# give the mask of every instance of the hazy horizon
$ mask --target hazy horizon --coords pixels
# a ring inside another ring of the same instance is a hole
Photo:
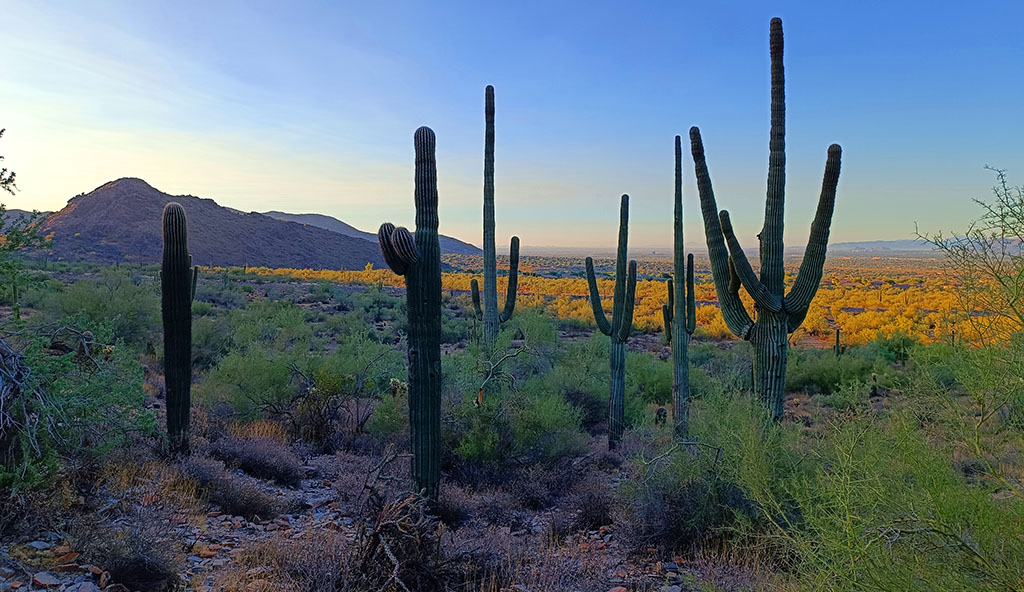
[[[869,7],[787,2],[633,6],[627,14],[618,5],[494,6],[483,12],[461,3],[342,7],[313,4],[232,3],[218,4],[55,3],[10,5],[5,84],[0,90],[0,153],[18,176],[19,193],[0,200],[11,208],[56,210],[72,197],[120,177],[138,176],[166,193],[196,195],[242,211],[320,212],[372,232],[382,220],[412,224],[412,131],[427,124],[437,132],[441,232],[480,244],[484,85],[496,85],[496,204],[498,245],[517,233],[526,246],[597,248],[614,243],[619,194],[632,195],[631,246],[639,251],[663,248],[671,242],[673,136],[700,125],[720,207],[730,210],[743,245],[751,249],[763,219],[768,129],[768,19],[782,16],[786,35],[787,115],[787,245],[804,244],[815,206],[828,143],[842,143],[844,160],[832,233],[832,242],[912,239],[915,221],[925,230],[958,229],[977,212],[970,198],[986,198],[995,177],[983,165],[1007,168],[1012,184],[1024,177],[1014,167],[1024,156],[1016,135],[1024,120],[1016,101],[1024,82],[1009,75],[1024,56],[1024,41],[1011,32],[1024,7],[987,3],[888,7],[883,17]],[[688,149],[684,159],[688,242],[699,243],[702,230]]]

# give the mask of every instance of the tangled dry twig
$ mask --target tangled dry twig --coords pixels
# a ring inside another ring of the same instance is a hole
[[[46,423],[45,429],[53,438],[58,439],[56,412],[42,413],[42,409],[50,407],[45,393],[42,389],[32,385],[30,368],[25,365],[21,354],[5,340],[0,337],[0,460],[5,465],[13,465],[18,458],[26,454],[40,455],[42,451],[38,439],[41,421]]]

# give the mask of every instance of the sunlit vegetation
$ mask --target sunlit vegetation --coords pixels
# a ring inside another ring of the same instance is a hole
[[[826,265],[823,281],[803,324],[793,338],[796,342],[809,345],[828,345],[838,327],[844,343],[850,345],[864,344],[878,337],[902,336],[920,343],[975,343],[980,339],[975,324],[960,307],[957,284],[945,278],[941,258],[831,258]],[[593,327],[594,321],[588,300],[582,261],[569,258],[524,257],[520,266],[519,301],[524,306],[539,306],[558,318]],[[668,295],[664,276],[669,270],[670,261],[642,259],[639,263],[634,324],[639,330],[663,331],[661,307]],[[287,277],[307,280],[401,286],[401,278],[385,269],[352,271],[277,269],[255,267],[246,269],[249,275],[259,277]],[[722,320],[706,263],[698,260],[695,290],[697,305],[697,334],[705,338],[730,339],[731,335]],[[445,262],[458,271],[442,272],[442,289],[455,293],[469,293],[471,280],[479,275],[472,273],[482,265],[480,257],[463,256],[445,256]],[[609,310],[614,281],[606,274],[598,282]],[[241,274],[242,268],[218,269],[212,273]],[[994,317],[989,310],[974,309],[971,315]],[[598,269],[610,270],[612,263],[598,261]],[[787,280],[791,282],[796,266],[787,268]],[[499,289],[504,291],[505,279],[499,275]],[[753,303],[743,294],[748,309],[753,310]],[[523,271],[527,269],[543,270],[544,275]],[[990,323],[1008,323],[993,317]]]

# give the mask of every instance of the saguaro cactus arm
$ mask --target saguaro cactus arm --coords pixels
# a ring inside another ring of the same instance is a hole
[[[776,17],[771,20],[770,29],[771,93],[769,163],[764,224],[761,234],[761,280],[768,292],[781,297],[784,293],[783,236],[784,230],[785,174],[786,157],[785,152],[785,82],[783,56],[783,39],[782,20]]]
[[[686,307],[687,311],[686,330],[688,334],[693,335],[696,328],[696,317],[695,312],[696,306],[694,290],[694,258],[692,253],[687,255],[686,286]]]
[[[782,310],[781,296],[770,293],[763,283],[758,278],[754,272],[733,230],[728,211],[722,210],[719,215],[722,230],[728,246],[733,268],[741,284],[752,298],[758,307],[773,312],[778,312]]]
[[[672,323],[674,316],[673,312],[675,304],[674,291],[674,283],[672,278],[667,279],[667,295],[668,293],[667,303],[662,305],[662,309],[664,324],[664,329],[667,341],[671,344],[672,338]]]
[[[483,315],[480,299],[478,279],[474,278],[471,281],[471,297],[474,309],[475,316],[477,320],[481,320]]]
[[[739,281],[731,281],[736,275],[724,238],[712,185],[706,162],[700,131],[697,127],[690,128],[691,152],[694,163],[701,208],[713,277],[723,318],[728,328],[738,337],[748,340],[754,324],[744,306],[738,294]]]
[[[420,259],[414,236],[404,227],[396,227],[390,223],[385,223],[380,226],[378,233],[378,241],[386,263],[398,275],[405,275],[410,265],[414,264]]]
[[[670,323],[673,317],[672,309],[672,305],[675,301],[674,286],[674,282],[672,278],[669,278],[666,283],[667,283],[667,297],[669,304],[669,315],[668,319]]]
[[[626,296],[627,262],[628,229],[629,211],[629,195],[623,194],[620,200],[620,219],[617,248],[615,284],[613,299],[612,330],[617,331],[621,324],[621,317]]]
[[[829,147],[820,197],[815,217],[812,223],[808,241],[798,274],[793,286],[784,299],[784,306],[791,317],[798,315],[801,322],[820,284],[826,256],[830,227],[833,214],[841,165],[841,147],[835,143]]]
[[[506,299],[504,309],[499,318],[499,322],[506,322],[512,317],[515,307],[517,292],[518,278],[519,248],[520,242],[518,236],[512,236],[510,243],[509,266],[508,284],[506,291]]]
[[[592,257],[587,257],[585,261],[587,278],[591,303],[595,319],[599,329],[602,333],[609,336],[612,335],[612,327],[604,311],[600,293],[597,284]]]
[[[617,325],[613,327],[614,332],[613,339],[620,343],[625,343],[628,339],[632,329],[632,325],[635,303],[635,290],[637,278],[637,262],[631,260],[628,264],[628,274],[623,301],[623,309]]]

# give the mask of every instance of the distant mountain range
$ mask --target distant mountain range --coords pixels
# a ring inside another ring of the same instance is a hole
[[[177,201],[185,207],[189,221],[189,247],[195,264],[224,266],[259,265],[273,267],[340,269],[359,269],[370,263],[379,266],[384,265],[378,246],[368,241],[334,233],[320,228],[278,220],[256,213],[245,213],[221,206],[212,200],[188,195],[174,196],[161,192],[138,178],[124,178],[104,184],[91,192],[72,198],[64,209],[47,216],[42,232],[54,234],[53,256],[59,259],[108,263],[118,262],[155,263],[160,260],[162,248],[161,212],[168,202]]]
[[[26,210],[12,209],[5,209],[3,219],[5,222],[10,221],[12,222],[17,220],[20,216],[31,216],[32,212]]]
[[[173,196],[158,190],[139,178],[121,178],[72,198],[61,211],[46,214],[41,229],[46,234],[53,233],[54,245],[52,257],[61,260],[107,263],[123,262],[147,264],[160,262],[162,247],[161,215],[165,204],[175,200],[183,205],[189,218],[189,247],[196,264],[218,266],[257,266],[326,269],[362,269],[368,262],[379,268],[385,265],[374,234],[363,232],[339,220],[323,215],[274,212],[269,215],[253,212],[247,213],[218,205],[215,201],[188,195]],[[441,253],[481,253],[476,247],[449,237],[441,237]],[[27,212],[12,209],[5,213],[4,220],[12,220]]]
[[[318,214],[291,214],[279,211],[246,213],[219,205],[212,200],[188,195],[174,196],[158,191],[140,178],[122,178],[105,184],[92,191],[72,198],[62,210],[44,215],[43,231],[54,235],[53,257],[71,261],[153,263],[159,262],[162,246],[160,217],[164,206],[171,201],[181,202],[189,215],[189,247],[197,264],[220,266],[258,265],[262,266],[323,269],[362,269],[368,262],[379,268],[384,265],[374,233],[362,231],[336,218]],[[836,242],[829,245],[829,254],[882,255],[917,255],[932,251],[931,245],[919,240]],[[526,247],[525,255],[605,256],[603,249],[554,247]],[[439,239],[442,253],[480,255],[482,250],[469,243],[442,235]],[[669,256],[672,249],[634,250],[636,256]],[[6,211],[5,220],[11,220],[29,212],[14,209]],[[799,254],[804,247],[789,247],[786,254]],[[606,249],[609,256],[614,256],[613,249]]]
[[[933,246],[920,240],[912,239],[910,240],[885,240],[830,243],[827,250],[830,255],[894,255],[917,256],[926,254],[933,251]],[[524,246],[523,251],[526,256],[549,256],[611,258],[616,256],[615,248],[609,247],[569,247],[547,246]],[[673,248],[669,247],[661,248],[630,248],[629,255],[639,259],[646,258],[660,259],[672,257]],[[804,251],[804,245],[786,246],[785,252],[786,256],[801,255]],[[687,251],[699,255],[706,252],[706,246],[702,244],[687,244]],[[744,249],[748,256],[756,257],[758,253],[757,246]]]
[[[934,246],[924,241],[917,239],[902,240],[845,242],[829,244],[828,248],[829,252],[858,252],[868,254],[877,254],[897,252],[929,252],[933,250]]]
[[[342,221],[332,217],[320,214],[293,214],[277,211],[268,211],[263,214],[273,218],[317,227],[348,236],[368,240],[376,244],[378,239],[376,233],[362,231]],[[439,235],[440,248],[442,253],[477,255],[482,254],[482,250],[476,246],[448,236]]]

